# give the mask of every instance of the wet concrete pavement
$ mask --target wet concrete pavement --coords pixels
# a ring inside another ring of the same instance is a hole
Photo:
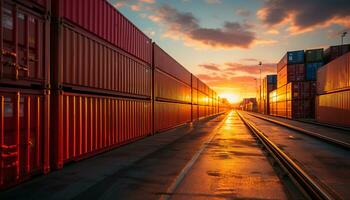
[[[266,157],[239,117],[236,112],[231,112],[217,132],[213,139],[183,180],[178,187],[171,199],[286,199],[287,197],[283,186]]]
[[[63,169],[35,179],[11,189],[0,193],[0,199],[100,199],[158,199],[162,197],[169,197],[175,199],[285,199],[286,197],[283,186],[266,158],[244,125],[235,112],[232,112],[228,115],[222,115],[196,123],[193,127],[185,126],[144,139],[90,159],[67,165]],[[193,161],[193,165],[189,169],[187,174],[183,174],[183,170]],[[176,183],[173,191],[169,189]],[[183,175],[185,179],[178,179]],[[192,160],[196,155],[198,159]]]
[[[326,186],[334,196],[342,197],[344,199],[349,199],[350,195],[349,184],[350,186],[350,175],[349,171],[350,165],[350,155],[348,150],[309,136],[289,129],[281,126],[275,125],[272,123],[252,116],[245,112],[241,112],[246,119],[250,121],[274,143],[280,148],[292,159],[298,164],[321,185]]]

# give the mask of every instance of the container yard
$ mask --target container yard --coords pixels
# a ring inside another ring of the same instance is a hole
[[[245,2],[244,7],[237,8],[237,2],[223,1],[201,1],[161,2],[157,0],[126,1],[121,0],[0,0],[0,49],[0,199],[230,199],[349,199],[350,131],[350,49],[347,20],[350,15],[345,9],[350,6],[347,2],[324,9],[329,3],[304,1],[292,6],[284,1]],[[322,18],[305,12],[323,11]],[[267,28],[263,32],[258,27]],[[249,20],[254,15],[256,20]]]

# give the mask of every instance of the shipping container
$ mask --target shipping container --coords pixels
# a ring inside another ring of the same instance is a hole
[[[315,63],[306,63],[305,68],[306,68],[305,71],[306,71],[305,74],[305,80],[308,81],[316,81],[317,77],[317,70],[321,67],[323,66],[323,62],[317,62]]]
[[[192,89],[192,104],[198,104],[198,90],[194,89]]]
[[[277,72],[278,72],[287,65],[294,64],[303,64],[305,61],[304,54],[304,50],[300,50],[298,51],[291,51],[287,52],[279,62],[277,65]]]
[[[103,96],[86,94],[72,93],[61,91],[56,91],[52,98],[53,105],[52,106],[51,125],[52,129],[53,163],[53,168],[61,168],[67,162],[79,160],[83,158],[90,157],[96,154],[149,135],[151,134],[151,102],[149,101]]]
[[[115,8],[105,0],[52,0],[52,14],[57,22],[70,25],[71,26],[83,28],[88,32],[127,52],[132,55],[149,64],[152,62],[152,48],[151,39],[149,38]]]
[[[290,82],[299,81],[304,81],[305,79],[305,65],[303,64],[288,64],[278,72],[277,84],[277,88],[278,88]]]
[[[191,114],[192,118],[191,116],[191,121],[195,121],[198,120],[199,116],[198,109],[199,106],[195,104],[192,104],[191,108],[192,110],[191,109]]]
[[[154,81],[155,85],[154,86],[155,100],[171,101],[176,102],[190,103],[191,101],[191,89],[190,85],[188,85],[161,71],[157,69],[155,69],[155,77]]]
[[[198,78],[192,74],[191,75],[191,80],[192,82],[191,87],[195,89],[198,89]]]
[[[191,121],[191,104],[174,103],[170,102],[163,102],[155,101],[154,105],[155,113],[154,119],[155,129],[156,132],[164,131],[178,126],[182,125]]]
[[[36,90],[12,88],[6,88],[0,87],[0,141],[1,145],[0,170],[0,188],[3,189],[28,179],[32,176],[42,173],[46,173],[50,171],[49,156],[50,147],[49,142],[49,133],[50,129],[49,122],[50,110],[49,106],[50,102],[50,93],[45,90]]]
[[[49,0],[16,0],[18,3],[27,7],[32,10],[37,12],[50,14],[51,6],[51,1]]]
[[[153,46],[154,58],[154,67],[168,74],[181,81],[190,86],[191,86],[191,73],[168,54],[163,50],[156,44],[154,42]]]
[[[318,49],[306,50],[305,53],[305,62],[308,63],[315,63],[315,62],[317,63],[325,61],[323,59],[324,56],[322,55],[324,54],[323,47],[322,49]]]
[[[317,72],[317,93],[320,94],[344,90],[346,90],[350,88],[350,52],[337,58],[320,68]]]
[[[343,126],[350,127],[350,90],[346,90],[344,91],[327,94],[320,95],[316,97],[316,120],[322,123],[325,123],[339,125]]]
[[[151,96],[151,69],[148,64],[128,54],[81,29],[62,24],[58,26],[58,30],[54,31],[52,38],[55,38],[57,48],[52,48],[53,86],[56,89],[93,92],[98,93],[128,96],[132,96],[146,98]]]
[[[274,90],[270,92],[269,95],[269,100],[270,108],[269,106],[270,111],[270,115],[275,116],[277,116],[277,90]]]
[[[46,14],[36,12],[13,1],[4,0],[0,2],[1,12],[2,10],[0,21],[1,25],[0,43],[1,53],[0,57],[1,61],[0,66],[0,83],[3,85],[14,85],[20,87],[24,86],[29,87],[48,88],[50,81],[50,57],[46,55],[50,48],[49,38],[50,34],[50,23]]]
[[[324,52],[325,61],[326,63],[330,62],[335,59],[349,52],[350,52],[350,44],[343,44],[345,45],[331,46],[327,49]]]
[[[259,112],[263,114],[269,114],[269,93],[277,88],[277,75],[268,75],[263,79],[262,84],[260,87],[261,89],[261,96],[259,100],[260,108],[258,108]],[[260,88],[259,91],[260,93]]]

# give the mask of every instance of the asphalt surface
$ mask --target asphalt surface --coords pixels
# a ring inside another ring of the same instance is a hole
[[[11,189],[0,193],[0,199],[56,199],[143,199],[258,199],[285,199],[286,197],[283,186],[266,158],[236,113],[232,112],[228,115],[222,115],[201,121],[192,126],[185,126],[144,139],[100,155],[96,157],[67,165],[62,169],[34,179]]]
[[[250,121],[274,143],[286,153],[291,158],[297,163],[315,180],[322,186],[327,188],[335,196],[344,199],[350,199],[350,192],[349,188],[350,182],[350,175],[349,171],[350,167],[350,155],[349,151],[345,149],[318,139],[289,129],[252,116],[242,111],[243,116]],[[324,127],[318,128],[322,131]],[[301,128],[309,128],[305,126]]]
[[[236,112],[231,112],[217,132],[213,139],[186,176],[173,195],[171,199],[246,199],[287,199],[284,188],[274,170],[251,134],[239,117]]]

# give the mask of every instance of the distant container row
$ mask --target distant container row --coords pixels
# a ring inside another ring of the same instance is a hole
[[[187,70],[157,45],[105,0],[26,0],[0,0],[2,32],[0,36],[0,45],[2,49],[0,72],[0,144],[1,148],[0,165],[0,188],[5,188],[30,178],[39,173],[46,173],[53,169],[59,169],[69,162],[79,160],[156,133],[190,122],[226,111],[229,107],[220,103],[220,99],[214,91]]]
[[[257,96],[258,112],[266,114],[294,119],[307,118],[316,118],[317,121],[324,123],[336,124],[350,127],[350,122],[347,116],[350,116],[350,100],[349,96],[350,84],[350,45],[331,46],[326,50],[320,49],[301,51],[292,51],[286,53],[277,66],[277,83],[268,85],[265,80],[274,75],[269,75],[264,79],[263,84],[257,89]],[[273,90],[274,87],[278,89]]]

